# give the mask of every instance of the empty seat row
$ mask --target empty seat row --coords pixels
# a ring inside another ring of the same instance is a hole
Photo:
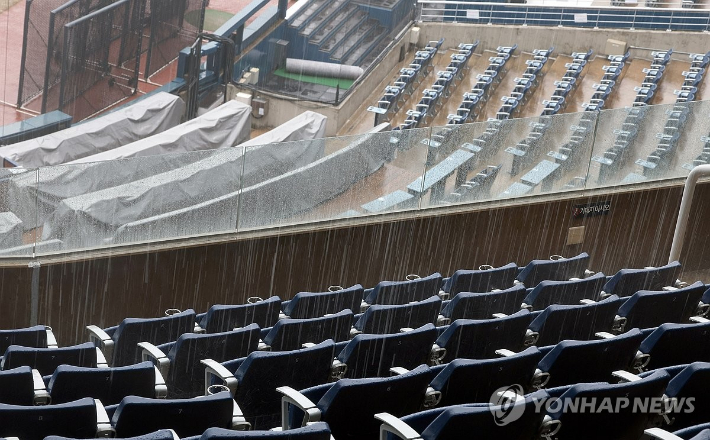
[[[554,48],[550,47],[549,49],[537,49],[532,52],[532,58],[526,61],[526,69],[521,76],[514,79],[515,85],[509,96],[505,96],[500,99],[503,103],[496,115],[496,119],[503,120],[508,119],[520,110],[521,106],[525,104],[527,100],[539,83],[539,79],[542,77],[544,67],[550,56]]]
[[[637,94],[631,106],[641,106],[648,105],[652,99],[661,80],[666,67],[674,50],[670,49],[666,51],[651,51],[652,60],[650,67],[642,69],[645,76],[640,86],[634,88]]]

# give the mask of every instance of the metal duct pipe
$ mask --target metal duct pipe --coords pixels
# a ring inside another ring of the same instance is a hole
[[[309,75],[332,78],[350,79],[355,80],[361,76],[364,72],[362,68],[355,66],[345,65],[307,60],[288,58],[286,60],[286,72],[304,75]]]

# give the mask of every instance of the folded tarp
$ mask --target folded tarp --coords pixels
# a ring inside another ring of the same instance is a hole
[[[11,212],[2,212],[0,215],[0,249],[5,249],[22,245],[22,235],[23,233],[22,222],[16,215]]]
[[[31,229],[42,225],[48,216],[52,214],[62,200],[121,185],[184,167],[223,152],[203,151],[186,154],[167,154],[143,157],[139,159],[118,160],[43,168],[36,172],[14,177],[8,183],[8,207],[23,220],[26,229]],[[264,145],[278,142],[319,139],[324,137],[327,118],[317,113],[308,111],[242,145]]]
[[[123,146],[68,162],[70,164],[85,163],[171,153],[183,153],[201,150],[209,150],[235,146],[249,139],[251,130],[251,107],[238,101],[228,101],[220,106],[196,118],[160,133]]]
[[[65,199],[58,205],[56,210],[44,224],[43,237],[63,239],[68,246],[81,247],[100,245],[95,239],[99,231],[108,230],[109,238],[118,226],[210,200],[289,172],[317,161],[324,155],[324,139],[317,139],[285,143],[217,150],[208,157],[178,168],[120,185]],[[309,132],[310,136],[324,134],[326,117],[309,111],[307,117],[310,122],[299,132]],[[313,126],[321,127],[314,131]]]
[[[0,148],[0,156],[15,165],[27,168],[60,164],[116,148],[164,131],[179,124],[185,108],[184,102],[178,97],[168,93],[160,92],[130,106],[52,134]]]

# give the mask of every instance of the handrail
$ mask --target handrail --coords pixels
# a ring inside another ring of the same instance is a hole
[[[710,164],[698,166],[692,169],[688,176],[685,184],[674,235],[669,258],[669,263],[678,260],[680,256],[687,227],[688,220],[695,190],[698,180],[702,177],[710,176]]]
[[[526,8],[538,8],[542,7],[549,8],[576,9],[592,9],[622,11],[646,11],[669,12],[673,11],[680,12],[696,12],[707,11],[707,8],[693,8],[691,9],[679,7],[674,8],[668,7],[649,7],[645,6],[631,7],[608,6],[604,5],[554,4],[545,4],[544,0],[540,3],[522,3],[486,2],[457,1],[441,0],[417,0],[418,4],[455,5],[459,5],[471,7],[486,6],[499,6],[511,8],[521,7]],[[662,3],[658,2],[657,5],[674,4],[670,2]]]

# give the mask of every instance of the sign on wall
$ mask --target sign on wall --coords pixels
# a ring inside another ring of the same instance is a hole
[[[575,218],[588,217],[600,215],[604,215],[609,213],[611,208],[611,201],[604,201],[602,202],[598,202],[587,204],[579,205],[575,205],[572,209],[572,217]]]

